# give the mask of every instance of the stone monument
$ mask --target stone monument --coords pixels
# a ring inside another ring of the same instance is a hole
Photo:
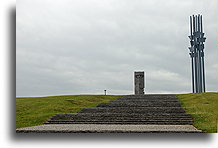
[[[134,72],[134,76],[135,90],[135,95],[145,94],[144,93],[144,72]]]

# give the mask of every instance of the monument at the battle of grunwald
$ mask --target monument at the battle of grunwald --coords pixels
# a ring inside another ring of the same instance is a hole
[[[144,72],[134,72],[134,81],[135,95],[139,95],[144,94]]]

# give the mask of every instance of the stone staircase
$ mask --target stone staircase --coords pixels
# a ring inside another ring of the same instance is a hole
[[[187,114],[183,108],[182,108],[180,103],[177,99],[175,95],[164,95],[131,95],[120,98],[116,100],[111,101],[108,103],[103,103],[99,104],[96,108],[86,108],[82,109],[79,113],[75,114],[58,114],[49,119],[45,124],[105,124],[136,125],[192,125],[193,123],[191,115]]]

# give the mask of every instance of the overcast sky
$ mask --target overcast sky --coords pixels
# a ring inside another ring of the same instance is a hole
[[[55,95],[78,94],[103,94],[105,88],[109,94],[133,94],[133,77],[134,71],[145,71],[146,75],[146,93],[184,93],[191,92],[191,67],[188,46],[190,46],[188,37],[189,33],[189,16],[193,14],[203,14],[203,19],[204,31],[207,38],[205,45],[206,91],[217,91],[217,72],[218,68],[217,59],[217,0],[108,0],[19,0],[17,1],[16,62],[16,86],[17,96],[42,96]]]

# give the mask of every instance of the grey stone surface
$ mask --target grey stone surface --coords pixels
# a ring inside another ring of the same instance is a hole
[[[127,102],[122,101],[122,102],[121,101],[117,102],[111,102],[110,104],[108,103],[102,103],[96,106],[99,107],[163,107],[161,106],[169,107],[173,106],[175,107],[179,107],[181,106],[179,102],[165,102],[167,101],[162,102],[146,101],[147,102],[143,101],[134,102],[126,101]]]
[[[198,133],[202,131],[197,130],[194,126],[190,125],[117,125],[97,124],[51,124],[49,125],[43,125],[30,127],[17,129],[16,132],[19,133]]]
[[[136,72],[134,73],[134,77],[135,87],[134,85],[135,89],[135,95],[139,95],[144,94],[144,72]]]
[[[190,115],[185,113],[185,110],[181,106],[180,102],[176,98],[174,95],[130,95],[111,101],[107,103],[103,103],[99,104],[96,108],[87,108],[83,109],[77,114],[59,114],[54,116],[44,124],[120,124],[125,125],[123,124],[140,125],[150,124],[167,125],[190,125],[193,123]]]
[[[99,107],[97,108],[86,108],[81,110],[81,113],[125,113],[129,114],[133,113],[137,114],[156,113],[185,113],[185,110],[183,108],[179,107],[130,107],[132,108],[128,107],[129,108],[125,107],[112,107],[108,108],[104,107]]]

